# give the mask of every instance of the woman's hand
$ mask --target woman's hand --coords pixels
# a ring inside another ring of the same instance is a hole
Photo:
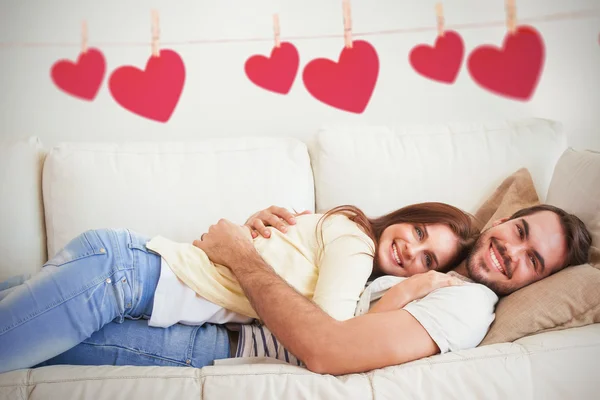
[[[369,312],[382,312],[400,309],[412,301],[426,296],[433,291],[437,289],[449,286],[458,286],[465,283],[458,278],[432,270],[425,273],[414,275],[399,283],[388,290]]]
[[[293,214],[283,207],[271,206],[266,209],[260,211],[254,214],[246,221],[245,225],[251,229],[252,238],[256,238],[259,234],[266,238],[270,237],[270,232],[267,228],[267,226],[272,226],[284,233],[287,231],[287,227],[284,222],[286,222],[293,226],[296,222],[294,217],[311,213],[311,211],[307,210],[300,213]]]

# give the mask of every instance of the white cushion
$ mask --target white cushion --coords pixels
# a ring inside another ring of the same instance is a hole
[[[521,167],[528,168],[534,180],[540,198],[544,198],[551,178],[554,165],[566,146],[566,138],[559,123],[538,118],[512,122],[455,124],[392,128],[381,127],[335,127],[321,129],[310,148],[314,172],[317,212],[342,204],[354,204],[371,216],[378,216],[408,204],[426,201],[439,201],[449,203],[473,213],[493,191],[502,180]]]
[[[0,147],[0,281],[12,276],[37,272],[46,260],[46,254],[43,209],[41,187],[41,178],[44,152],[40,140],[36,137],[32,137],[27,140],[1,144]]]
[[[160,234],[173,240],[189,242],[197,238],[221,217],[241,224],[253,213],[274,204],[301,210],[308,209],[314,212],[314,185],[306,144],[294,139],[266,138],[226,138],[190,142],[138,143],[128,142],[119,144],[99,143],[63,143],[52,149],[46,159],[43,177],[43,191],[48,241],[48,254],[53,255],[73,237],[88,229],[115,227],[129,228],[149,236]]]

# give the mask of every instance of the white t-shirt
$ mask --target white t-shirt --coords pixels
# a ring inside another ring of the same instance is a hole
[[[173,272],[165,260],[161,256],[161,271],[159,281],[154,296],[153,309],[151,317],[148,323],[149,326],[166,328],[177,323],[192,325],[200,325],[207,323],[224,324],[230,322],[247,324],[254,319],[233,312],[208,301],[200,296],[193,290],[182,282]]]
[[[494,318],[494,308],[498,298],[496,294],[484,285],[477,284],[465,277],[454,272],[448,273],[468,283],[461,286],[448,287],[435,290],[422,299],[412,301],[404,307],[425,329],[438,346],[442,354],[451,351],[457,351],[476,347],[483,339]],[[236,357],[263,357],[274,358],[296,365],[302,365],[302,361],[298,359],[284,348],[270,331],[263,325],[257,323],[248,325],[242,325]],[[391,276],[383,276],[372,282],[364,291],[357,306],[355,314],[357,316],[367,313],[372,304],[382,297],[388,289],[407,278],[402,278]]]
[[[456,277],[466,282],[463,286],[451,286],[435,290],[423,298],[412,301],[404,307],[425,329],[438,346],[442,354],[451,351],[457,351],[475,347],[482,341],[495,317],[494,312],[498,297],[492,290],[481,284],[475,283],[471,280],[451,270],[448,274]],[[407,278],[403,278],[391,276],[383,276],[372,282],[362,294],[355,313],[356,316],[367,313],[372,303],[382,297],[388,289]]]

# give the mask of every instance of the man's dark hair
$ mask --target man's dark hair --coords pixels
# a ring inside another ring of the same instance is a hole
[[[567,212],[560,208],[546,204],[541,204],[519,210],[508,219],[515,219],[519,218],[543,211],[549,211],[555,213],[559,218],[565,237],[568,251],[565,263],[560,269],[569,266],[583,264],[589,262],[589,252],[592,240],[591,235],[584,223],[576,216]]]

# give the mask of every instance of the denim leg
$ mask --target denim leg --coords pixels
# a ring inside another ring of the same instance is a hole
[[[11,277],[4,281],[0,282],[0,292],[13,287],[20,285],[26,281],[31,278],[32,275],[29,273],[25,274],[23,274]]]
[[[16,288],[18,286],[22,284],[26,281],[31,278],[31,274],[27,273],[29,274],[24,274],[12,277],[0,283],[0,301]]]
[[[228,358],[230,349],[226,328],[220,325],[206,324],[199,326],[192,326],[177,324],[167,328],[149,327],[146,320],[126,320],[122,323],[110,323],[78,345],[67,351],[36,366],[37,367],[60,364],[79,365],[117,365],[191,367],[200,368],[212,364],[215,359]]]
[[[42,271],[20,285],[13,288],[0,302],[0,373],[16,369],[30,367],[62,353],[85,340],[108,323],[114,320],[121,322],[126,318],[139,318],[151,312],[154,292],[160,272],[160,256],[150,252],[144,246],[146,239],[127,230],[92,230],[83,233],[70,242],[45,264]]]

